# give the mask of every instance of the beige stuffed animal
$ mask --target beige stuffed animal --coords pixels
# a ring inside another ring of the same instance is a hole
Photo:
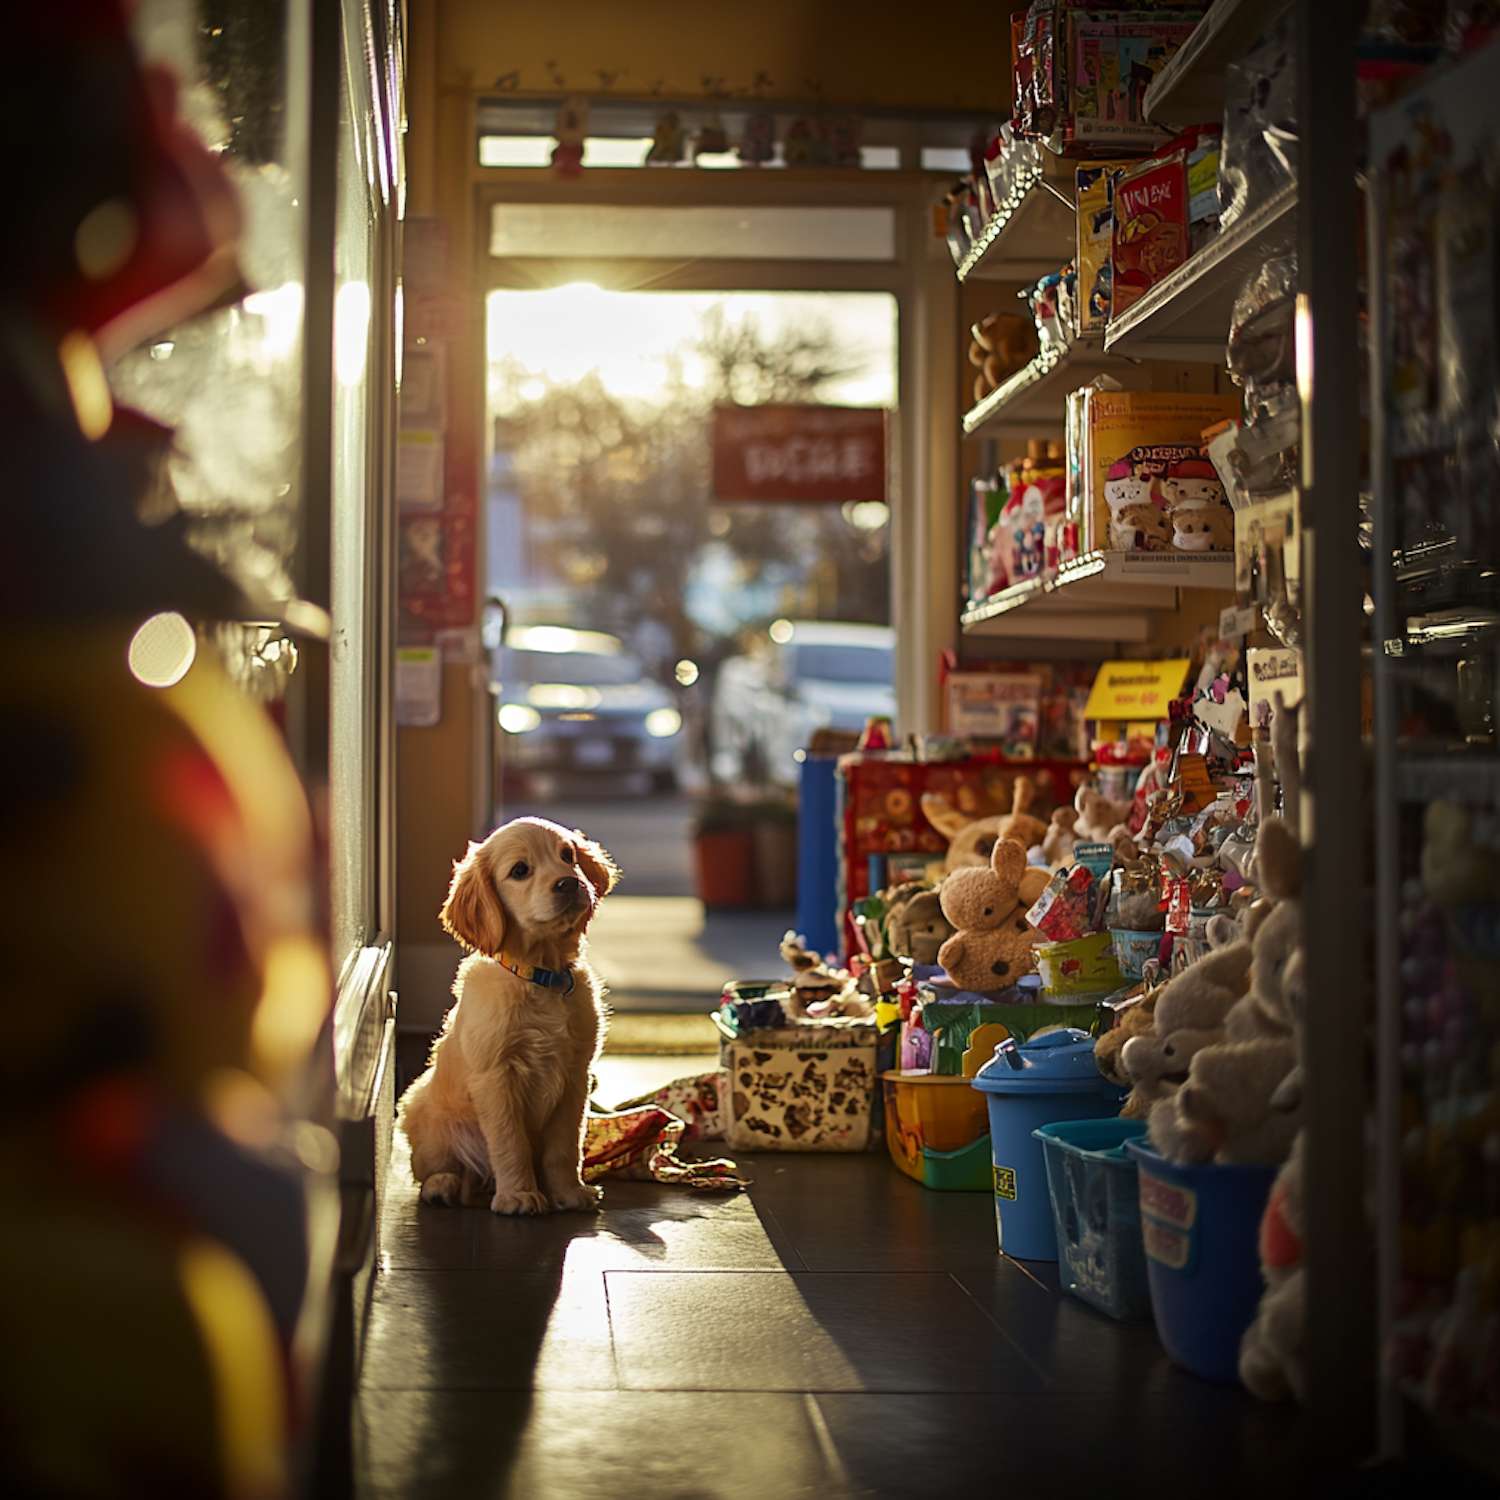
[[[1262,900],[1251,910],[1246,923],[1253,949],[1250,990],[1226,1019],[1226,1038],[1232,1042],[1290,1038],[1294,1021],[1284,983],[1284,970],[1301,943],[1300,847],[1288,823],[1273,816],[1263,821],[1257,837],[1253,870],[1262,892]]]
[[[988,866],[994,843],[1001,839],[1010,839],[1028,850],[1035,844],[1039,845],[1049,826],[1028,812],[1036,797],[1036,785],[1027,776],[1016,777],[1012,790],[1012,812],[973,819],[955,808],[940,794],[924,793],[921,798],[922,812],[931,826],[950,840],[945,862],[945,872]]]
[[[899,898],[888,907],[885,925],[888,944],[894,954],[922,965],[938,964],[938,950],[954,932],[954,927],[942,913],[940,889],[923,889],[914,886],[910,894]]]
[[[955,808],[939,793],[923,793],[920,800],[923,815],[935,830],[950,841],[945,860],[945,872],[974,867],[987,867],[994,842],[1001,835],[1002,815],[992,815],[976,819]]]
[[[1118,830],[1129,831],[1125,824],[1131,811],[1129,802],[1116,803],[1104,796],[1092,785],[1086,783],[1078,788],[1074,800],[1077,817],[1074,829],[1075,836],[1079,841],[1112,842]]]
[[[1164,1156],[1179,1163],[1234,1162],[1278,1163],[1285,1160],[1300,1125],[1300,1113],[1276,1110],[1272,1099],[1294,1065],[1296,1056],[1290,1039],[1262,1039],[1248,1042],[1225,1042],[1199,1050],[1190,1062],[1187,1080],[1171,1097],[1160,1100],[1151,1110],[1148,1127],[1151,1144]]]
[[[940,887],[942,912],[956,930],[939,951],[938,960],[955,984],[966,990],[987,991],[1008,987],[1036,968],[1033,947],[1041,934],[1026,920],[1026,912],[1046,887],[1050,876],[1044,868],[1028,866],[1026,852],[1019,844],[1003,838],[994,843],[988,868],[959,869],[948,875]]]
[[[1077,841],[1075,830],[1078,814],[1074,807],[1058,807],[1052,814],[1049,827],[1041,843],[1042,855],[1045,862],[1054,871],[1072,860],[1074,848]]]
[[[1225,1041],[1197,1052],[1190,1065],[1187,1080],[1173,1097],[1159,1101],[1150,1114],[1152,1144],[1172,1161],[1284,1162],[1299,1127],[1297,1061],[1293,1030],[1300,1009],[1301,961],[1300,846],[1286,822],[1274,817],[1263,820],[1256,841],[1255,875],[1268,904],[1251,914],[1249,988],[1224,1019]],[[1200,961],[1189,973],[1246,947],[1238,942]]]
[[[1159,990],[1152,1030],[1129,1039],[1122,1049],[1120,1066],[1133,1088],[1124,1113],[1135,1118],[1145,1118],[1159,1101],[1169,1098],[1186,1079],[1192,1059],[1202,1049],[1222,1041],[1224,1018],[1245,991],[1251,959],[1250,944],[1242,943],[1211,953],[1175,976]]]
[[[1155,1005],[1162,991],[1159,986],[1123,1011],[1115,1025],[1098,1037],[1094,1047],[1096,1066],[1104,1077],[1121,1088],[1133,1089],[1133,1080],[1123,1067],[1122,1054],[1124,1048],[1133,1037],[1153,1034]],[[1132,1109],[1133,1092],[1121,1110],[1123,1117],[1144,1117],[1144,1108]]]

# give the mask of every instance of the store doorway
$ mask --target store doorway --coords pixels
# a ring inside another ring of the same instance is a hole
[[[783,815],[795,802],[798,751],[816,728],[892,709],[888,499],[790,503],[719,499],[713,478],[715,407],[804,406],[893,410],[897,401],[897,299],[888,292],[614,291],[579,283],[541,290],[496,290],[488,298],[487,590],[505,602],[507,627],[489,638],[500,741],[497,819],[532,812],[584,830],[610,848],[626,874],[594,942],[618,1009],[703,1009],[724,980],[776,970],[778,938],[794,921],[794,869],[741,907],[703,907],[693,859],[694,835],[731,805]]]

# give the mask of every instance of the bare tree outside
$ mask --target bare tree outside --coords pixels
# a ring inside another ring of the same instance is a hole
[[[614,390],[597,368],[571,379],[539,375],[514,354],[493,349],[489,380],[496,464],[518,499],[528,585],[520,615],[557,621],[616,634],[665,682],[680,662],[694,662],[706,691],[716,667],[779,616],[884,623],[889,619],[888,525],[883,505],[715,503],[712,491],[712,416],[715,405],[835,403],[868,359],[862,350],[846,348],[827,320],[809,316],[768,328],[754,313],[733,316],[727,298],[706,308],[695,333],[665,354],[660,385],[647,396]]]

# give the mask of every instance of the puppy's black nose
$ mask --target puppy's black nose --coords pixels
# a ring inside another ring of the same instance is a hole
[[[560,895],[572,895],[579,889],[579,879],[574,876],[565,876],[556,881],[553,890]]]

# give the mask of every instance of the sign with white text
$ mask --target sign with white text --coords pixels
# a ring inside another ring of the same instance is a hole
[[[810,406],[767,405],[754,407],[718,406],[714,414],[714,497],[721,501],[886,501],[887,497],[887,413],[881,409]]]

